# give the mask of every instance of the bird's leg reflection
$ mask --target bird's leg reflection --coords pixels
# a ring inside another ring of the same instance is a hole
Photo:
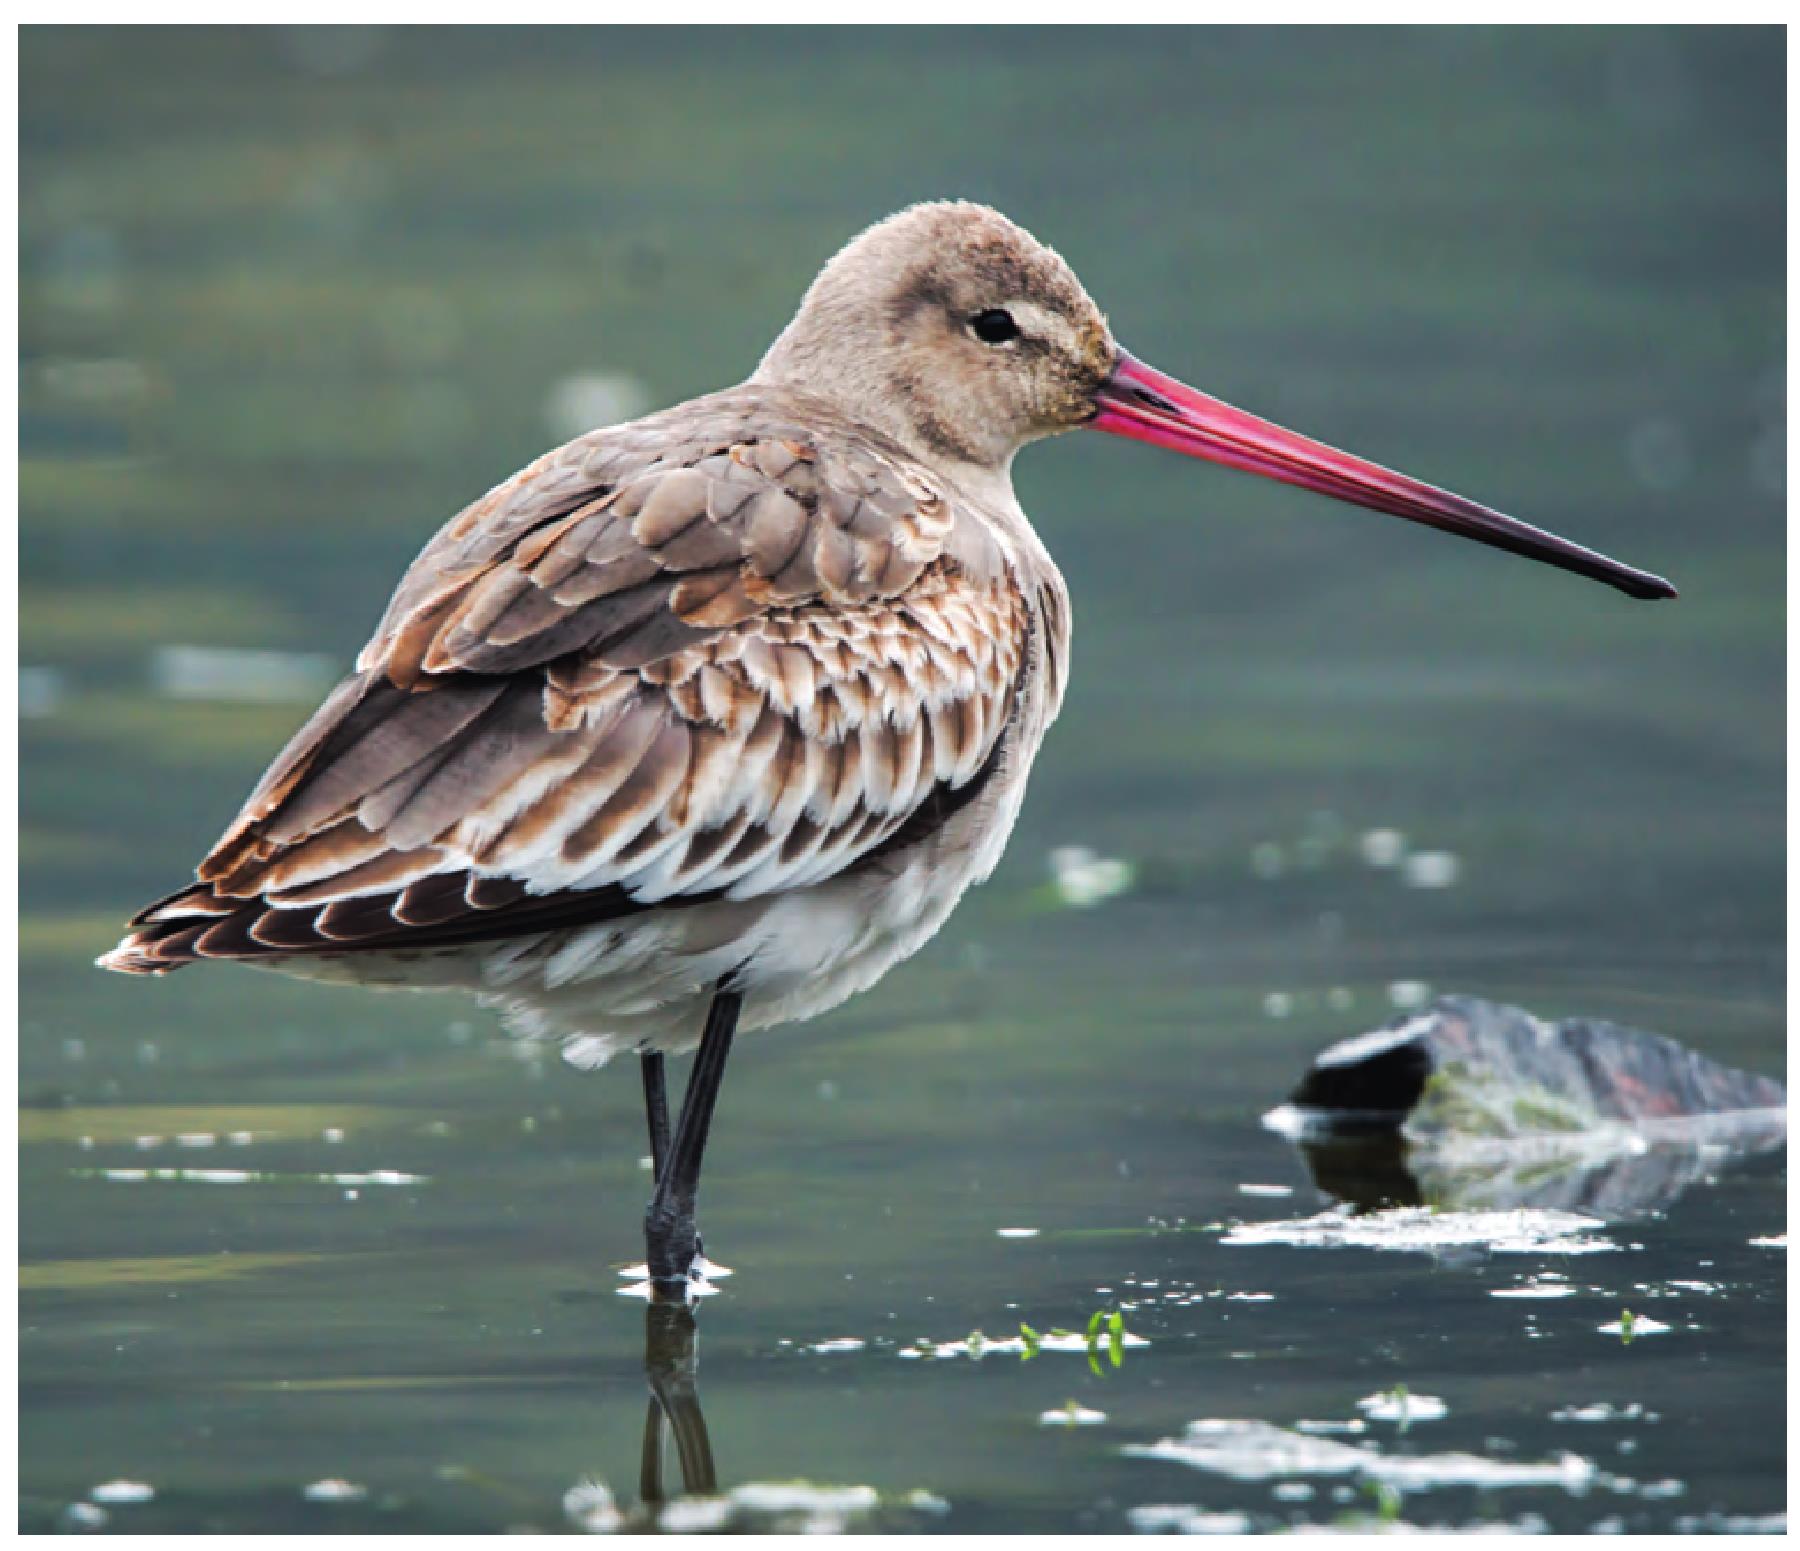
[[[640,1500],[649,1505],[669,1500],[664,1488],[663,1463],[665,1435],[673,1433],[685,1495],[714,1495],[718,1487],[710,1441],[697,1393],[696,1324],[694,1312],[685,1302],[651,1301],[646,1310],[645,1368],[650,1394],[644,1434],[640,1478]]]

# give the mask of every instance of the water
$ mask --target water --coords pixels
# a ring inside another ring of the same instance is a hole
[[[1517,561],[1144,452],[1077,438],[1026,455],[1020,485],[1077,597],[1076,679],[1007,861],[934,945],[873,992],[817,1024],[744,1041],[728,1073],[702,1201],[708,1251],[736,1270],[687,1332],[654,1330],[653,1376],[694,1449],[697,1404],[726,1505],[688,1503],[686,1523],[1030,1531],[1335,1523],[1747,1528],[1784,1507],[1785,1155],[1707,1170],[1672,1205],[1593,1232],[1611,1248],[1493,1253],[1227,1241],[1232,1226],[1312,1217],[1328,1207],[1292,1144],[1259,1125],[1318,1050],[1437,989],[1654,1028],[1722,1061],[1784,1077],[1779,49],[1750,33],[743,37],[675,63],[664,39],[40,32],[26,40],[23,126],[20,1524],[26,1528],[465,1531],[641,1523],[647,1316],[617,1272],[639,1257],[645,1150],[634,1073],[585,1077],[504,1044],[484,1014],[447,1000],[371,997],[225,968],[128,983],[88,967],[121,917],[183,876],[305,709],[312,663],[257,659],[255,697],[159,649],[324,653],[341,665],[429,527],[564,431],[571,403],[597,382],[661,402],[739,375],[824,252],[907,198],[965,190],[1007,207],[1059,243],[1141,354],[1262,411],[1666,572],[1679,603],[1641,606]],[[1379,1461],[1267,1474],[1287,1442],[1224,1422],[1362,1424]],[[900,1355],[930,1343],[1084,1331],[1107,1308],[1148,1345]],[[1237,1474],[1157,1456],[1164,1439],[1236,1446]],[[1403,1385],[1443,1417],[1380,1421],[1358,1407]],[[897,138],[867,113],[899,73],[914,111]],[[1602,1328],[1631,1313],[1671,1327],[1626,1341]]]

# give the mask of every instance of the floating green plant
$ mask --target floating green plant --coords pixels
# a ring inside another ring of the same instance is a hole
[[[1403,1383],[1397,1383],[1386,1393],[1399,1412],[1398,1431],[1403,1434],[1407,1431],[1411,1424],[1411,1415],[1409,1403],[1410,1396],[1407,1386]]]
[[[1377,1479],[1365,1482],[1362,1489],[1375,1499],[1375,1517],[1377,1522],[1384,1525],[1396,1524],[1400,1518],[1402,1503],[1401,1493],[1389,1482]]]
[[[1097,1376],[1102,1374],[1100,1355],[1103,1339],[1111,1365],[1115,1368],[1123,1366],[1124,1328],[1122,1311],[1116,1310],[1108,1311],[1103,1309],[1095,1311],[1088,1323],[1086,1335],[1089,1366]]]

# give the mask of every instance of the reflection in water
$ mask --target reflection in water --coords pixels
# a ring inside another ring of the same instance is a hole
[[[1365,1210],[1426,1205],[1419,1182],[1406,1166],[1407,1143],[1396,1131],[1370,1134],[1297,1139],[1297,1146],[1316,1186],[1327,1195]]]
[[[563,1496],[564,1515],[574,1527],[592,1533],[641,1532],[680,1533],[727,1532],[833,1534],[856,1530],[915,1529],[949,1510],[944,1500],[922,1489],[889,1496],[866,1484],[827,1484],[795,1479],[740,1482],[722,1490],[697,1387],[697,1321],[692,1303],[678,1291],[652,1299],[645,1313],[645,1370],[649,1397],[642,1442],[637,1505],[622,1511],[603,1481],[585,1481]],[[680,1483],[672,1481],[667,1452],[672,1439]]]
[[[605,1480],[592,1478],[579,1482],[562,1496],[564,1517],[577,1531],[598,1534],[721,1527],[732,1511],[732,1503],[718,1495],[717,1474],[696,1384],[697,1326],[692,1308],[683,1300],[657,1298],[646,1307],[644,1360],[649,1399],[643,1434],[637,1506],[623,1510]],[[681,1478],[679,1490],[671,1492],[665,1466],[667,1446],[672,1436]],[[670,1522],[670,1513],[697,1522]]]
[[[1642,1145],[1638,1150],[1598,1153],[1552,1142],[1450,1147],[1416,1143],[1400,1132],[1302,1136],[1295,1139],[1315,1184],[1324,1192],[1361,1210],[1424,1205],[1443,1211],[1487,1211],[1524,1208],[1585,1215],[1606,1220],[1637,1218],[1667,1209],[1690,1185],[1714,1178],[1727,1163],[1766,1153],[1785,1145],[1785,1111],[1746,1114],[1742,1128],[1729,1137],[1716,1136],[1701,1144]]]
[[[679,1302],[652,1301],[646,1308],[645,1339],[645,1370],[650,1393],[645,1425],[640,1476],[640,1498],[652,1510],[667,1501],[664,1467],[666,1442],[673,1437],[685,1495],[711,1496],[717,1492],[717,1474],[697,1387],[697,1322],[691,1308]]]

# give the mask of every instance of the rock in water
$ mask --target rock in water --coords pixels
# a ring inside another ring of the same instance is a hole
[[[1617,1218],[1659,1208],[1724,1158],[1764,1152],[1785,1142],[1785,1089],[1773,1080],[1721,1066],[1665,1038],[1597,1020],[1545,1021],[1517,1008],[1466,997],[1446,997],[1424,1012],[1331,1046],[1317,1057],[1285,1105],[1266,1122],[1301,1142],[1320,1188],[1359,1204],[1428,1204],[1440,1207],[1552,1206]]]
[[[1449,1132],[1498,1138],[1578,1131],[1623,1123],[1649,1136],[1663,1130],[1685,1138],[1701,1128],[1660,1124],[1733,1113],[1785,1109],[1785,1089],[1773,1080],[1723,1067],[1663,1037],[1592,1019],[1546,1022],[1518,1008],[1467,997],[1445,997],[1423,1013],[1333,1045],[1319,1055],[1289,1100],[1295,1107],[1379,1129],[1403,1126],[1410,1137]]]

